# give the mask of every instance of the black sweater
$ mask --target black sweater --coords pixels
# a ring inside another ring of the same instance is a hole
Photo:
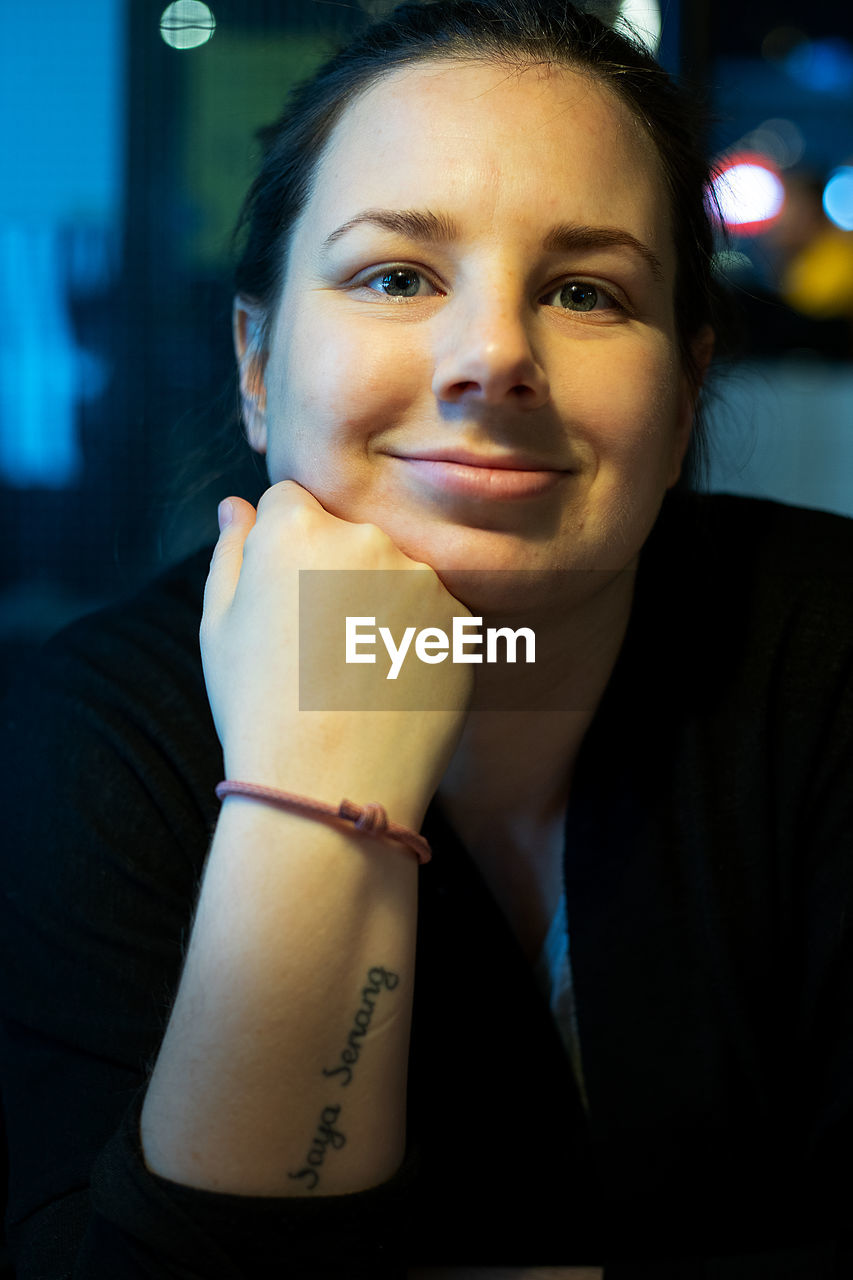
[[[739,498],[670,498],[642,556],[629,634],[577,764],[567,818],[565,876],[574,981],[589,1114],[582,1110],[565,1050],[519,946],[478,871],[433,804],[425,826],[435,857],[422,873],[406,1161],[392,1181],[359,1195],[289,1199],[226,1196],[177,1186],[146,1171],[137,1142],[142,1089],[165,1028],[218,805],[213,794],[223,766],[205,695],[196,637],[209,550],[171,571],[133,601],[75,625],[49,645],[4,710],[4,840],[0,889],[0,999],[3,1013],[2,1086],[10,1149],[9,1237],[20,1280],[331,1278],[405,1276],[405,1264],[607,1264],[606,1277],[850,1277],[853,1257],[853,521]]]

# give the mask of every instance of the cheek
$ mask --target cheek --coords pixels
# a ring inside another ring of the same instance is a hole
[[[310,489],[330,510],[357,496],[366,485],[371,443],[377,436],[410,420],[412,405],[423,388],[422,353],[410,336],[401,336],[389,326],[333,324],[320,308],[314,315],[304,311],[298,323],[281,324],[267,369],[268,469],[272,481],[292,477]]]
[[[327,315],[323,307],[306,317],[289,332],[282,333],[276,379],[279,402],[325,424],[338,427],[342,436],[375,420],[378,413],[388,415],[410,403],[423,379],[423,352],[412,335],[399,333],[393,324],[370,324],[357,316],[352,324],[341,323],[339,317]]]
[[[624,363],[620,378],[599,378],[590,420],[594,425],[601,467],[630,473],[622,478],[639,483],[645,478],[653,482],[660,470],[668,467],[676,441],[681,414],[682,397],[677,362],[666,352],[646,353],[645,357]]]
[[[325,405],[339,402],[349,379],[353,356],[338,335],[312,318],[309,314],[284,327],[277,337],[274,370],[273,404],[292,414],[323,412]]]
[[[672,477],[673,456],[676,449],[682,397],[677,362],[668,349],[646,349],[630,360],[620,361],[620,377],[600,377],[590,386],[586,424],[587,442],[594,456],[594,477],[583,508],[582,523],[612,550],[617,559],[636,552],[648,534]]]

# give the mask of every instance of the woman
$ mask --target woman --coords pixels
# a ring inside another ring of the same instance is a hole
[[[257,509],[228,498],[205,589],[201,671],[193,641],[208,556],[181,567],[133,604],[68,633],[40,675],[42,702],[8,718],[27,773],[7,811],[18,825],[6,881],[6,1098],[12,1153],[10,1233],[22,1276],[402,1276],[408,1267],[608,1265],[606,1274],[709,1274],[777,1275],[797,1264],[832,1275],[850,1222],[849,1174],[836,1172],[851,1133],[849,988],[851,532],[845,520],[731,499],[692,499],[677,492],[698,394],[713,345],[711,246],[700,166],[681,98],[646,54],[562,4],[441,3],[401,8],[320,73],[269,135],[265,167],[250,196],[234,323],[245,426],[272,482]],[[381,663],[344,663],[325,637],[348,617],[371,618],[393,638],[469,617],[536,634],[536,661],[521,672],[522,709],[502,697],[510,667],[422,661],[407,668],[411,711],[389,709]],[[435,856],[426,870],[396,838],[292,810],[281,791],[325,804],[378,802],[409,834],[423,829]],[[250,787],[215,804],[221,778]]]

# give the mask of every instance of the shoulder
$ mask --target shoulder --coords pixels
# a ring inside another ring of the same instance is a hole
[[[63,848],[67,866],[88,859],[99,847],[105,857],[129,847],[130,828],[139,828],[139,842],[196,850],[218,807],[213,792],[221,767],[221,757],[206,697],[198,640],[204,586],[210,554],[207,548],[163,574],[135,596],[75,622],[52,638],[27,664],[1,707],[5,759],[0,782],[19,845],[23,841],[49,861]]]
[[[853,658],[853,520],[834,514],[724,494],[720,495],[681,495],[667,502],[640,561],[634,631],[645,661],[652,664],[680,701],[694,697],[712,706],[723,696],[736,696],[741,706],[793,698],[802,707],[815,695],[827,713],[849,675]]]
[[[738,565],[747,570],[797,572],[850,576],[853,572],[853,519],[825,511],[791,506],[774,501],[722,493],[673,495],[666,503],[653,535],[661,544],[678,545],[697,557],[696,563],[727,562],[730,569],[736,570]]]
[[[60,631],[27,661],[4,708],[6,723],[22,729],[34,707],[76,706],[82,715],[101,718],[105,722],[123,713],[144,724],[151,715],[184,701],[195,705],[204,694],[198,639],[204,586],[211,551],[204,549],[159,575],[141,591],[82,618]]]
[[[644,553],[648,581],[670,592],[676,580],[685,594],[683,602],[720,616],[745,610],[756,622],[765,612],[787,614],[808,600],[814,608],[822,601],[842,626],[853,617],[853,519],[819,510],[792,507],[777,502],[723,494],[707,495],[681,495],[665,506]]]
[[[34,661],[34,668],[44,670],[55,668],[69,674],[75,670],[81,678],[87,670],[94,679],[137,683],[171,663],[197,665],[199,628],[205,583],[211,552],[211,548],[205,548],[160,574],[139,592],[82,618],[68,626],[51,639]]]

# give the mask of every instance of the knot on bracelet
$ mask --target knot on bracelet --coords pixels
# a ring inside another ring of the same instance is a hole
[[[367,834],[381,834],[386,831],[388,824],[387,814],[383,806],[377,803],[369,802],[361,806],[347,800],[342,800],[339,809],[340,816],[353,822],[357,830],[362,831]]]

